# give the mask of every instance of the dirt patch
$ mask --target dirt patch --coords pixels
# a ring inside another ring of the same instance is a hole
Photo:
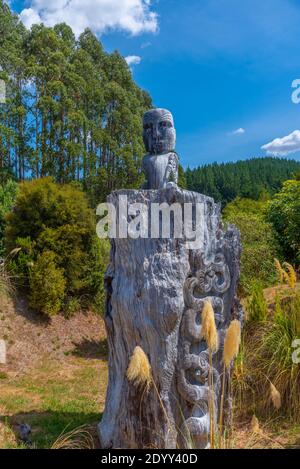
[[[291,423],[287,421],[280,421],[278,422],[270,420],[266,422],[258,422],[258,428],[254,431],[251,424],[251,420],[250,416],[247,420],[237,417],[236,415],[233,431],[232,447],[235,449],[279,449],[288,448],[295,449],[300,447],[299,445],[300,441],[298,436],[299,430],[298,426],[293,427]]]
[[[264,295],[268,305],[270,307],[274,306],[275,300],[276,302],[276,297],[280,297],[279,298],[284,301],[285,298],[289,299],[294,296],[295,296],[296,293],[300,291],[300,283],[297,283],[294,289],[285,284],[275,285],[277,286],[270,287],[264,290]]]
[[[61,360],[73,353],[86,358],[105,358],[107,354],[106,335],[103,319],[99,316],[92,312],[79,312],[69,319],[65,319],[61,314],[50,319],[42,317],[30,310],[25,299],[19,298],[13,301],[8,298],[0,297],[0,339],[5,339],[7,350],[7,365],[0,365],[0,370],[11,376],[21,373],[36,366],[38,362],[46,357]]]

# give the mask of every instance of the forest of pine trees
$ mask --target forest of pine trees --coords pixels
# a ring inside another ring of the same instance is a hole
[[[220,164],[216,163],[192,169],[188,168],[185,175],[188,189],[208,195],[224,205],[238,197],[242,197],[257,200],[265,193],[272,195],[279,191],[284,181],[291,178],[300,171],[300,162],[281,158],[266,157],[264,158],[255,158],[243,161],[223,163]]]
[[[142,114],[152,106],[151,96],[136,85],[125,59],[116,51],[111,54],[105,52],[97,37],[88,28],[76,39],[70,27],[65,24],[59,24],[51,28],[35,24],[29,32],[4,1],[0,0],[0,79],[6,83],[6,103],[0,105],[0,182],[12,177],[19,181],[30,178],[52,176],[56,182],[65,183],[79,181],[90,197],[93,206],[105,199],[106,195],[116,188],[139,188],[143,178],[141,171],[141,159],[145,151],[142,139]],[[194,169],[187,169],[185,175],[180,167],[180,186],[212,196],[224,205],[239,196],[257,200],[264,191],[273,194],[279,190],[283,181],[300,171],[300,164],[292,160],[273,158],[257,158],[235,163],[210,164]]]
[[[144,150],[142,139],[141,117],[144,111],[151,107],[151,97],[136,85],[126,61],[118,52],[106,53],[96,36],[87,28],[77,40],[70,27],[63,23],[51,28],[35,24],[30,31],[25,28],[17,16],[11,12],[7,4],[0,0],[0,77],[6,84],[6,103],[0,105],[0,175],[2,179],[8,174],[20,180],[51,175],[58,182],[80,181],[97,203],[116,187],[137,187],[141,182],[140,163]]]

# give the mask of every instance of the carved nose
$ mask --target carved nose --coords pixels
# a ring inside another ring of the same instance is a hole
[[[160,133],[158,129],[156,128],[154,128],[154,132],[153,135],[155,140],[158,140],[160,137]]]

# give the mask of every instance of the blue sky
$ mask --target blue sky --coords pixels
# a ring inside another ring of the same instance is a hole
[[[299,38],[300,0],[90,0],[16,0],[11,2],[12,8],[19,13],[28,27],[32,22],[41,20],[50,25],[63,19],[70,24],[77,33],[87,25],[95,31],[108,51],[118,50],[126,57],[134,56],[137,63],[131,66],[133,75],[139,85],[150,92],[156,106],[169,108],[174,115],[177,132],[177,150],[184,166],[194,167],[205,163],[228,161],[272,154],[300,159],[300,104],[293,103],[291,99],[293,80],[300,78],[300,42]],[[265,149],[260,148],[269,143]]]

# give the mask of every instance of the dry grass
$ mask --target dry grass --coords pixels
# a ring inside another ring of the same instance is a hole
[[[263,422],[258,419],[255,414],[246,421],[241,418],[238,419],[239,421],[235,423],[233,431],[233,448],[240,449],[280,449],[288,447],[291,448],[296,448],[298,444],[296,435],[300,428],[286,425],[284,422],[279,422],[273,419],[269,419]],[[281,425],[285,427],[278,431],[278,429]]]
[[[58,315],[49,320],[32,312],[28,307],[25,299],[20,297],[14,297],[13,302],[8,296],[0,295],[0,339],[6,340],[7,348],[8,371],[13,373],[24,374],[27,370],[37,368],[42,359],[50,356],[54,359],[64,362],[65,357],[73,355],[90,358],[106,358],[107,354],[105,329],[103,319],[91,312],[81,312],[66,320],[63,316]]]
[[[274,260],[274,264],[277,272],[278,278],[280,283],[283,283],[284,279],[284,271],[279,260],[276,257]]]
[[[228,370],[230,365],[232,361],[238,354],[240,346],[241,340],[241,323],[237,320],[232,320],[226,332],[224,343],[223,358],[223,363],[222,386],[221,395],[220,410],[219,423],[220,441],[222,446],[223,440],[223,421],[224,405],[225,391],[226,373],[226,369]]]
[[[268,305],[268,315],[265,321],[245,325],[243,335],[242,346],[234,368],[233,379],[235,402],[238,414],[244,416],[254,413],[264,420],[276,417],[287,418],[294,424],[300,423],[300,366],[292,362],[292,342],[299,334],[300,300],[300,289],[296,284],[294,288],[283,286],[265,290],[265,295]]]
[[[83,425],[70,431],[66,433],[62,433],[55,441],[52,445],[50,449],[95,449],[95,443],[94,426]]]
[[[291,288],[295,288],[295,287],[297,280],[297,275],[295,270],[293,266],[290,264],[286,262],[284,262],[283,265],[286,270],[286,279],[288,284]]]
[[[22,447],[16,436],[14,429],[17,424],[24,422],[29,423],[32,429],[32,440],[35,448],[59,447],[63,448],[88,447],[97,444],[96,425],[103,409],[107,382],[107,363],[105,359],[93,358],[93,354],[75,355],[65,355],[63,350],[70,350],[70,341],[58,352],[46,336],[53,337],[62,326],[54,324],[47,325],[33,322],[24,310],[21,314],[13,313],[12,306],[6,304],[2,313],[6,317],[0,323],[6,334],[12,333],[11,337],[15,343],[8,346],[9,356],[9,364],[5,369],[1,380],[0,411],[0,447],[11,448]],[[292,397],[286,383],[291,383],[291,375],[275,376],[271,373],[266,376],[262,367],[256,367],[260,346],[264,340],[266,331],[265,324],[247,326],[235,364],[233,375],[236,410],[232,446],[236,448],[266,448],[299,447],[300,426],[292,422],[296,415],[288,420],[289,396]],[[280,298],[282,307],[286,308],[291,298],[298,290],[285,286],[279,286],[265,291],[270,317],[274,315],[276,297]],[[30,352],[36,354],[31,367],[20,368],[15,366],[28,342],[32,348]],[[91,319],[90,331],[101,330],[101,326],[91,318],[86,317],[82,319],[84,335],[88,335],[88,323]],[[270,380],[281,397],[281,407],[277,409],[272,399]],[[251,419],[254,413],[259,420],[259,431],[254,433],[251,427]],[[79,327],[76,319],[67,322],[73,340],[73,328]],[[299,394],[299,379],[292,395]],[[79,344],[82,339],[77,335],[75,341]],[[18,341],[22,346],[17,347]]]
[[[63,317],[55,317],[50,323],[31,313],[24,302],[15,299],[15,305],[8,297],[0,296],[0,339],[5,339],[7,346],[7,365],[0,365],[0,448],[18,448],[23,446],[17,436],[17,425],[23,423],[29,424],[32,430],[31,439],[35,448],[50,448],[62,433],[69,432],[83,425],[96,425],[100,419],[104,406],[108,374],[107,363],[107,354],[103,344],[107,342],[102,318],[91,313],[79,314],[66,321]],[[96,433],[93,441],[97,442]]]
[[[295,288],[297,281],[297,275],[295,270],[293,266],[287,262],[283,262],[282,265],[279,260],[275,258],[274,260],[274,264],[278,275],[279,281],[281,283],[287,283],[291,288]]]

